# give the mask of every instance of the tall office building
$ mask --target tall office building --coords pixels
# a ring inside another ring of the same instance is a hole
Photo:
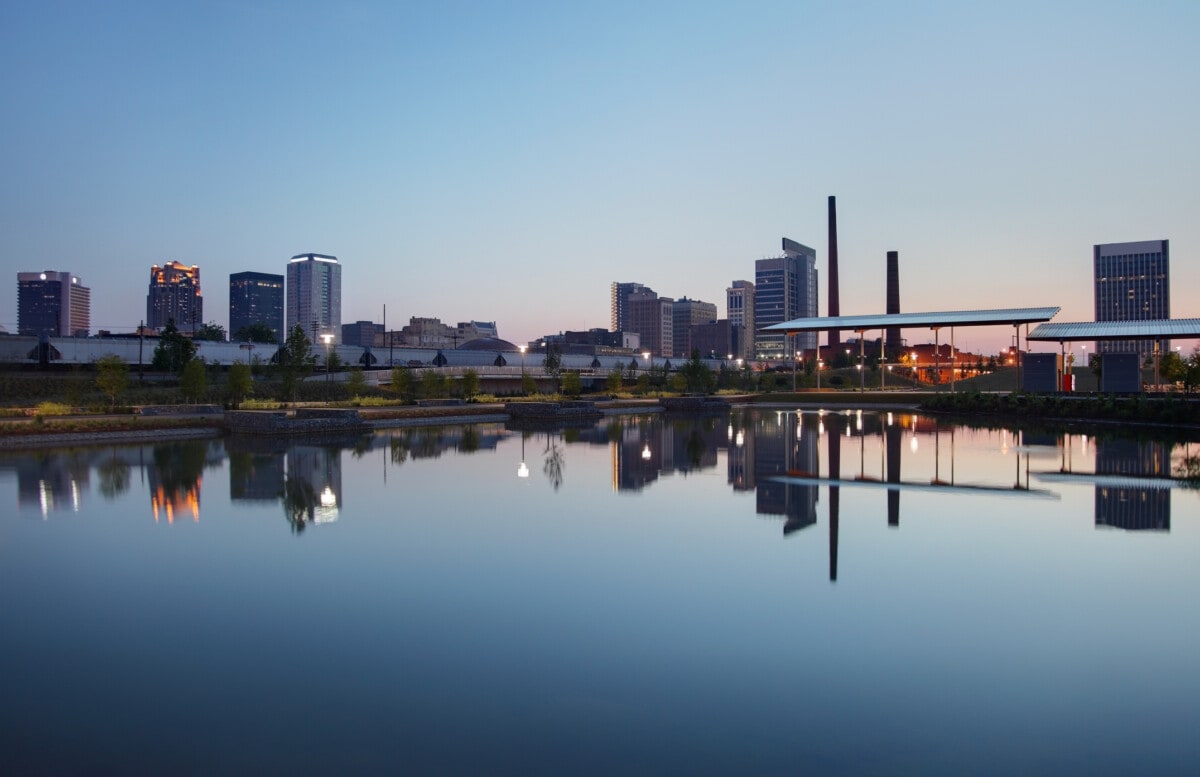
[[[673,302],[673,346],[674,355],[681,358],[690,358],[692,347],[691,326],[710,323],[717,321],[717,308],[715,304],[691,299],[684,297]]]
[[[284,341],[284,275],[248,271],[229,275],[229,335],[231,340],[236,339],[238,331],[256,324],[265,324],[274,332],[276,344]]]
[[[1169,240],[1153,240],[1127,243],[1099,244],[1094,246],[1095,322],[1169,319],[1170,315],[1169,296]],[[1126,353],[1135,352],[1146,358],[1153,352],[1154,342],[1147,340],[1111,340],[1097,342],[1097,353]],[[1169,340],[1159,340],[1160,352],[1165,354],[1169,349]]]
[[[198,266],[187,266],[174,260],[162,266],[152,265],[147,300],[146,326],[156,329],[162,329],[172,320],[180,332],[193,333],[203,324],[203,303]]]
[[[754,359],[755,323],[755,285],[747,280],[735,280],[727,290],[727,316],[731,330],[731,338],[733,339],[734,357],[749,360]]]
[[[784,334],[761,332],[763,328],[798,318],[809,318],[818,316],[816,259],[815,250],[784,237],[782,241],[783,256],[756,260],[755,307],[755,357],[764,360],[783,360],[790,357],[788,352],[792,344]],[[817,348],[817,333],[802,333],[795,336],[795,350],[808,350]]]
[[[336,257],[311,253],[296,255],[290,261],[287,268],[286,308],[286,328],[289,332],[298,324],[313,343],[320,343],[322,335],[331,335],[337,343],[341,334],[341,267]]]
[[[628,296],[627,300],[628,310],[628,328],[620,331],[630,331],[639,333],[641,350],[648,352],[655,356],[670,357],[674,356],[674,337],[673,300],[669,298],[662,298],[650,290]]]
[[[632,294],[654,294],[653,290],[639,283],[625,283],[613,282],[611,286],[610,299],[611,308],[610,331],[632,331],[629,326],[628,300]]]
[[[79,278],[68,272],[48,271],[18,273],[18,334],[25,335],[73,336],[87,337],[90,330],[90,290],[82,285]]]

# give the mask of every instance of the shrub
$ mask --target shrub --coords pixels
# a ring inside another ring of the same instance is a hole
[[[70,406],[62,403],[48,401],[38,404],[33,413],[35,418],[42,418],[52,416],[64,416],[72,414],[73,410]]]

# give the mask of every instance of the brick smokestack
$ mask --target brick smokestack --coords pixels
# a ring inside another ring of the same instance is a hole
[[[900,304],[898,266],[898,251],[888,251],[886,257],[886,314],[900,314]],[[901,348],[900,327],[889,327],[886,331],[885,344],[887,351],[894,353]]]
[[[840,316],[840,303],[838,273],[838,253],[836,207],[836,196],[828,196],[828,249],[829,253],[828,264],[828,316],[833,317]],[[827,343],[832,350],[840,345],[840,331],[832,328],[828,333]]]

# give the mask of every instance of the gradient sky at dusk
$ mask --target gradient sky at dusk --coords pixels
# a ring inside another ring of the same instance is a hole
[[[639,280],[664,295],[714,301],[725,315],[724,292],[732,279],[753,279],[754,259],[776,254],[784,235],[816,248],[825,314],[826,196],[838,196],[843,314],[883,312],[885,251],[899,250],[904,311],[1061,304],[1060,321],[1092,319],[1092,244],[1170,238],[1173,317],[1200,317],[1200,174],[1200,68],[1194,63],[1200,3],[1128,3],[374,3],[258,2],[0,3],[0,239],[3,243],[0,325],[15,332],[17,271],[72,270],[92,289],[92,327],[130,331],[144,315],[149,265],[173,259],[201,266],[206,318],[227,326],[228,274],[248,270],[283,273],[288,257],[303,252],[335,253],[343,263],[343,322],[382,317],[397,328],[412,315],[497,321],[501,336],[519,343],[556,330],[609,326],[609,283]],[[959,348],[993,351],[1008,342],[1009,330],[960,330]]]

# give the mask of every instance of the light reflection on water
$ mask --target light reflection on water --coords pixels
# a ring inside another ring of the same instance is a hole
[[[0,521],[0,657],[12,678],[0,709],[0,749],[20,771],[56,771],[82,764],[96,770],[163,772],[375,770],[426,772],[864,773],[1192,773],[1200,758],[1200,678],[1190,668],[1200,642],[1200,494],[1193,489],[1198,443],[1074,433],[967,428],[905,413],[758,411],[700,418],[616,417],[583,429],[520,431],[489,425],[394,430],[363,437],[292,441],[257,438],[0,455],[0,503],[13,506]],[[181,718],[188,729],[147,728],[147,722]]]

